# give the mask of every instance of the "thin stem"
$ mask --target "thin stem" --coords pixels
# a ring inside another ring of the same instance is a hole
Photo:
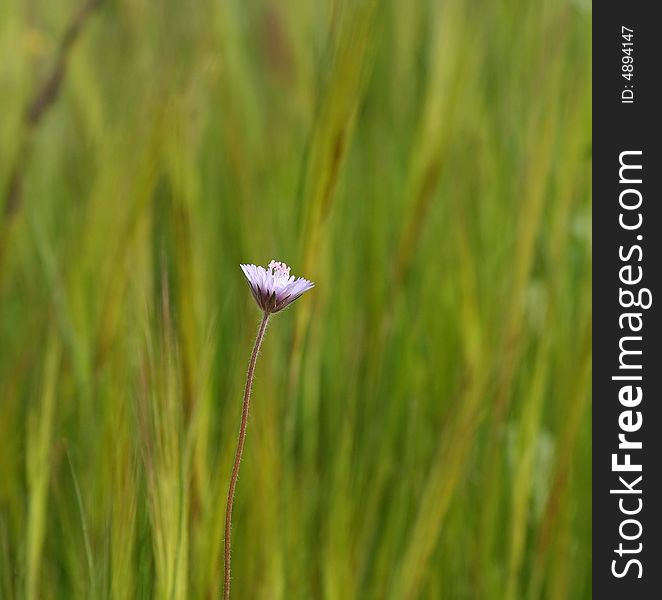
[[[225,573],[224,582],[224,600],[229,600],[230,596],[231,561],[231,529],[233,504],[237,479],[245,440],[248,414],[256,360],[264,337],[270,313],[265,312],[262,319],[250,360],[243,400],[241,423],[239,435],[229,487],[226,507],[225,530],[224,569]]]

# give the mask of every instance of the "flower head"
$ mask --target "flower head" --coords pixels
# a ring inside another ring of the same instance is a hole
[[[240,264],[241,268],[248,281],[252,293],[259,307],[267,313],[277,313],[314,286],[312,282],[303,278],[290,276],[290,268],[284,263],[272,260],[266,269],[264,267],[251,264]]]

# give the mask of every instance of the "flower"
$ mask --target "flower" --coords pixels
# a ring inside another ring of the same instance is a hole
[[[314,286],[312,282],[301,277],[297,278],[290,276],[290,269],[285,263],[272,260],[266,269],[264,267],[251,264],[240,264],[241,268],[248,281],[252,293],[259,307],[267,313],[275,313],[280,311]]]

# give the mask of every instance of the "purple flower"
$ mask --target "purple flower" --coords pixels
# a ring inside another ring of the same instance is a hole
[[[303,278],[296,278],[290,275],[290,268],[284,263],[272,260],[266,269],[261,266],[256,266],[252,264],[240,264],[241,268],[248,281],[252,293],[259,307],[267,313],[277,313],[315,285],[311,282]]]

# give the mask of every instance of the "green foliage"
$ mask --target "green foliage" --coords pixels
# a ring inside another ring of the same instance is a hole
[[[591,16],[583,2],[331,0],[325,2],[112,0],[91,9],[65,58],[61,84],[37,123],[23,116],[57,65],[61,38],[82,0],[12,2],[0,5],[0,560],[0,597],[30,600],[114,598],[205,599],[220,595],[225,498],[239,422],[246,367],[259,316],[238,264],[282,259],[317,286],[271,322],[257,367],[246,448],[235,504],[233,534],[233,597],[267,599],[582,599],[591,597],[591,178]]]

